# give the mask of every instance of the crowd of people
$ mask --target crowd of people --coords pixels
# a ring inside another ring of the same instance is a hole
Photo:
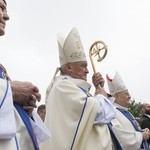
[[[40,102],[41,96],[38,87],[31,82],[13,81],[7,72],[6,68],[0,63],[0,150],[150,150],[150,103],[143,104],[142,110],[143,114],[139,124],[132,114],[128,110],[131,99],[128,89],[117,71],[113,79],[112,79],[107,75],[106,79],[109,89],[108,93],[105,89],[104,86],[105,81],[101,73],[94,73],[92,77],[92,81],[95,88],[95,93],[93,96],[90,92],[91,85],[87,80],[87,74],[89,73],[87,60],[78,30],[76,28],[72,28],[67,37],[63,36],[62,34],[58,34],[57,40],[58,44],[60,67],[57,68],[53,78],[46,90],[46,103],[37,107],[36,102]],[[0,36],[4,36],[6,22],[9,18],[7,11],[7,4],[5,0],[0,0]]]

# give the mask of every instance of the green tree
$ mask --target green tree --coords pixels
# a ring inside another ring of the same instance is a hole
[[[138,120],[141,118],[142,114],[141,110],[142,106],[142,103],[141,102],[137,102],[134,100],[132,100],[130,106],[129,104],[129,108],[128,109],[131,114]]]

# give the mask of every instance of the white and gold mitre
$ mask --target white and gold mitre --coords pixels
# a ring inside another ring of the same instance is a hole
[[[109,90],[109,92],[112,96],[117,93],[127,90],[127,88],[122,79],[118,72],[116,71],[115,75],[113,79],[110,79],[108,75],[106,75],[107,82]]]
[[[58,43],[59,54],[60,64],[61,66],[69,62],[73,62],[86,61],[86,57],[84,51],[81,41],[79,34],[76,28],[73,28],[65,39],[63,35],[59,33],[57,37]]]

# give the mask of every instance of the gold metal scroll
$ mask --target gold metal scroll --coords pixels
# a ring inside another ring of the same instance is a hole
[[[97,41],[95,42],[91,45],[91,46],[89,50],[89,55],[92,66],[94,73],[96,73],[96,70],[94,62],[92,56],[96,57],[97,55],[97,61],[100,62],[101,61],[106,57],[108,49],[107,50],[107,45],[102,41]]]
[[[91,46],[89,51],[89,55],[92,66],[94,73],[96,73],[96,70],[94,62],[92,56],[97,57],[95,56],[99,57],[97,59],[98,62],[102,61],[106,56],[107,54],[107,46],[104,42],[100,41],[98,41],[94,42]],[[98,88],[102,88],[100,84],[98,87]]]

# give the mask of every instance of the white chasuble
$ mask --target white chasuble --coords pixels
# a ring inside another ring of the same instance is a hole
[[[123,149],[124,150],[139,150],[141,146],[143,138],[143,137],[142,133],[135,130],[134,127],[128,118],[124,115],[117,109],[116,108],[117,119],[113,119],[111,122],[113,126],[112,127],[117,139],[118,139],[119,142]],[[117,106],[118,108],[118,105]]]
[[[45,122],[47,126],[51,132],[51,138],[41,144],[41,150],[98,150],[112,150],[112,141],[110,135],[109,130],[106,124],[94,124],[95,119],[99,108],[99,104],[94,97],[88,97],[83,90],[88,91],[89,85],[86,81],[77,79],[68,79],[68,77],[58,76],[60,77],[55,78],[55,81],[51,90],[48,96],[46,107],[46,115]]]

